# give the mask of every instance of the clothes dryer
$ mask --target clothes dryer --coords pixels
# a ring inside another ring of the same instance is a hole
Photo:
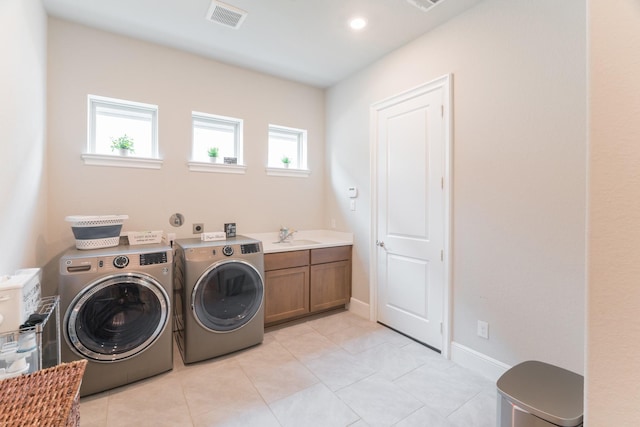
[[[184,362],[191,363],[223,355],[261,343],[264,335],[264,259],[261,241],[241,236],[222,241],[204,242],[199,239],[180,239],[175,241],[174,310],[174,328],[176,341]]]
[[[171,326],[172,300],[173,253],[171,247],[164,245],[140,245],[88,250],[69,249],[60,259],[60,275],[59,288],[61,313],[64,315],[62,329],[64,340],[61,344],[62,361],[67,362],[82,359],[88,360],[80,392],[82,397],[139,380],[173,369],[173,351]]]

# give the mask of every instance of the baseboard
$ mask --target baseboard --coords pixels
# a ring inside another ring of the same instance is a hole
[[[471,370],[495,382],[499,379],[499,377],[512,367],[470,348],[452,341],[451,346],[451,360],[461,366]]]
[[[352,297],[349,304],[349,311],[355,314],[368,320],[370,319],[370,306],[369,304],[356,299]]]

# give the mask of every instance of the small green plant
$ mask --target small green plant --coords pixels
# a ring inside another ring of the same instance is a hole
[[[290,158],[287,156],[283,156],[281,160],[284,165],[287,166],[292,162]]]
[[[111,150],[128,150],[132,153],[134,153],[134,143],[133,139],[124,134],[125,135],[117,138],[112,138]]]
[[[208,149],[208,156],[211,157],[218,157],[219,151],[220,150],[216,147],[213,147]]]

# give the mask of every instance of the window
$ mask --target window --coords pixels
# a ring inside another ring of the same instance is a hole
[[[129,101],[89,95],[88,100],[89,105],[88,148],[88,154],[105,155],[120,155],[119,150],[111,148],[113,141],[126,136],[133,144],[133,149],[128,152],[132,155],[138,157],[158,159],[157,106]]]
[[[268,168],[288,168],[300,170],[307,170],[307,131],[305,130],[269,125],[268,146]]]
[[[202,113],[192,112],[192,161],[209,162],[210,160],[209,150],[213,148],[217,149],[217,162],[222,164],[225,157],[236,158],[239,165],[243,165],[242,152],[242,133],[243,121],[240,119],[213,115]]]

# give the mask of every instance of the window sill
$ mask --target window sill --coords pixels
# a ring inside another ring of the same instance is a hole
[[[81,156],[84,161],[85,165],[98,166],[131,167],[129,168],[160,169],[163,163],[163,159],[131,156],[108,155],[84,153]]]
[[[213,163],[194,161],[188,161],[189,171],[196,172],[223,173],[236,174],[245,174],[246,170],[246,165],[231,164],[217,163]]]
[[[278,176],[295,177],[304,178],[308,177],[311,173],[311,171],[307,169],[301,169],[281,168],[267,167],[266,169],[267,175],[272,176]]]

